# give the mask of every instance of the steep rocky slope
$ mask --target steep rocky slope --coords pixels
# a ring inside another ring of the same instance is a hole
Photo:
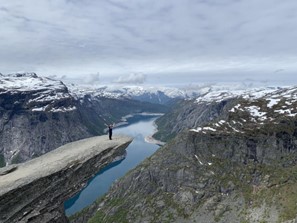
[[[166,109],[164,106],[132,100],[124,97],[113,97],[103,96],[99,94],[95,95],[91,92],[81,92],[69,91],[68,87],[62,82],[43,77],[39,77],[34,73],[16,73],[18,74],[0,75],[0,167],[12,163],[18,163],[41,155],[66,143],[80,139],[104,133],[105,123],[119,122],[123,116],[133,113],[144,112],[162,112]]]
[[[198,120],[202,117],[199,113],[193,121],[185,120],[192,124],[191,128],[182,130],[177,136],[139,166],[117,182],[106,196],[81,213],[75,216],[73,222],[82,222],[92,216],[90,222],[197,222],[201,223],[220,222],[295,222],[297,218],[297,179],[296,175],[297,167],[297,88],[274,89],[258,91],[227,97],[222,92],[215,97],[199,97],[195,102],[187,101],[198,110],[200,106],[219,106],[221,109],[207,121]]]
[[[223,101],[217,103],[213,103],[207,104],[208,103],[203,103],[198,106],[195,102],[195,99],[190,100],[180,100],[171,108],[169,113],[167,113],[155,121],[157,125],[158,131],[154,135],[155,138],[163,141],[167,141],[173,138],[180,132],[186,129],[205,124],[220,116],[226,116],[226,113],[231,106],[234,99],[227,99]]]
[[[174,104],[170,111],[161,117],[156,121],[158,128],[158,132],[154,136],[154,137],[163,141],[166,141],[173,138],[178,133],[185,129],[192,128],[203,125],[210,122],[218,117],[226,118],[228,111],[233,105],[240,96],[243,95],[248,98],[257,98],[262,95],[278,89],[274,87],[266,88],[259,88],[244,90],[240,88],[232,89],[232,85],[229,89],[225,89],[221,86],[217,86],[217,88],[210,86],[212,87],[206,87],[199,90],[199,95],[196,99],[180,100],[178,103]]]

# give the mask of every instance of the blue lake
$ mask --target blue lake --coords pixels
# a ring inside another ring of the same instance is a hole
[[[147,143],[144,138],[147,136],[152,135],[155,129],[154,122],[159,116],[145,115],[135,115],[127,120],[129,124],[113,129],[113,135],[118,134],[123,134],[131,136],[135,139],[133,141],[127,148],[127,153],[125,159],[114,162],[107,166],[99,172],[98,172],[96,176],[89,181],[87,186],[78,194],[74,197],[66,201],[64,205],[65,209],[66,215],[69,216],[81,210],[85,207],[93,203],[97,199],[105,194],[109,189],[112,183],[117,179],[125,175],[127,172],[135,167],[146,158],[153,154],[159,147],[158,145]]]

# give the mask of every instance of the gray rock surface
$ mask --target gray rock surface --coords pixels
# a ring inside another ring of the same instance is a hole
[[[114,135],[113,140],[109,140],[107,136],[94,137],[70,143],[60,147],[44,155],[24,163],[2,169],[0,177],[0,222],[10,223],[15,222],[34,222],[38,223],[43,222],[67,222],[64,212],[63,202],[76,193],[84,186],[88,179],[95,174],[102,168],[119,156],[122,156],[125,152],[125,148],[131,143],[132,138],[124,136],[120,136]]]
[[[166,141],[173,138],[179,133],[186,129],[193,128],[203,125],[212,121],[218,118],[226,119],[229,109],[236,103],[237,99],[235,97],[230,99],[224,100],[218,103],[201,103],[198,107],[194,100],[181,101],[176,104],[170,111],[156,121],[158,128],[158,132],[153,136],[162,141]]]

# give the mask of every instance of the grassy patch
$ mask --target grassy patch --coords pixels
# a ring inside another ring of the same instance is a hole
[[[122,199],[113,199],[109,201],[105,210],[107,209],[113,211],[113,214],[107,214],[103,211],[100,210],[96,212],[96,214],[87,222],[89,223],[108,222],[115,222],[128,223],[127,217],[128,209],[122,206],[124,202],[124,200]]]
[[[108,222],[112,222],[111,223],[115,222],[128,223],[128,220],[126,218],[128,212],[129,211],[124,208],[119,209],[114,215],[107,215],[102,211],[97,211],[95,215],[87,222],[89,223]]]
[[[285,221],[295,219],[295,218],[297,214],[297,187],[296,183],[292,183],[294,184],[286,184],[279,188],[278,195],[278,201],[282,209],[280,216],[280,220],[283,221]]]

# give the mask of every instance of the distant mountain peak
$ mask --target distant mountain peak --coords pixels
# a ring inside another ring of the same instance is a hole
[[[45,77],[39,77],[36,73],[32,73],[26,72],[28,73],[20,73],[4,74],[0,75],[0,91],[35,91],[52,90],[63,91],[67,90],[67,88],[63,82],[49,78]]]
[[[36,73],[32,72],[19,72],[15,73],[11,73],[6,75],[6,76],[15,77],[29,77],[36,78],[38,77]]]

